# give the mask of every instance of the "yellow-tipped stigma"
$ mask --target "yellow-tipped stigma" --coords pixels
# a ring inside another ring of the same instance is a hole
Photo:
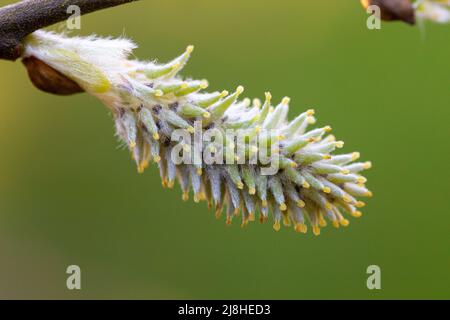
[[[358,183],[363,184],[367,182],[367,179],[365,177],[361,176],[360,175],[357,179],[357,181]]]
[[[346,227],[348,226],[350,222],[348,221],[350,220],[345,219],[341,219],[339,222],[341,226]]]
[[[288,105],[290,102],[290,98],[289,97],[285,97],[283,98],[281,103],[284,105]]]
[[[299,232],[306,234],[307,233],[307,229],[308,229],[306,224],[302,223],[298,223],[296,226],[296,229],[298,226]]]
[[[210,118],[211,114],[208,112],[204,112],[202,116],[207,119]]]
[[[159,140],[160,138],[159,134],[155,132],[153,135],[153,139],[155,140]]]
[[[236,88],[236,92],[239,96],[242,92],[243,94],[244,89],[245,88],[241,85]]]
[[[296,203],[297,206],[301,208],[305,207],[306,204],[305,203],[303,200],[298,200]]]
[[[328,187],[324,187],[323,190],[324,193],[329,193],[327,194],[331,193],[331,189]]]
[[[278,232],[279,231],[281,227],[280,222],[278,222],[278,221],[273,224],[273,229]]]
[[[283,218],[283,225],[286,227],[290,227],[291,225],[291,221],[288,215],[284,215]]]
[[[155,163],[159,163],[161,161],[161,157],[158,155],[154,157],[153,160]]]
[[[262,203],[261,203],[263,207],[267,207],[268,204],[267,200],[262,200]]]
[[[372,167],[372,163],[369,161],[368,161],[364,163],[364,169],[370,169]]]
[[[302,184],[303,187],[307,189],[310,188],[310,184],[308,182],[304,181]]]
[[[345,194],[344,196],[343,194],[342,200],[343,198],[344,202],[349,203],[353,202],[352,201],[351,197]]]
[[[310,109],[306,111],[307,116],[311,117],[315,114],[315,110],[314,109]]]
[[[279,206],[279,209],[282,211],[286,211],[287,209],[287,207],[285,203],[281,203]]]
[[[321,233],[319,226],[315,225],[312,226],[312,231],[315,236],[316,236],[320,235],[320,231]]]
[[[249,191],[248,191],[250,195],[254,195],[256,193],[256,189],[253,187],[249,188]]]
[[[183,192],[182,196],[182,200],[184,201],[188,201],[189,197],[189,193],[187,192]]]
[[[352,161],[354,161],[360,158],[360,153],[358,152],[353,152],[352,155]]]
[[[323,128],[325,132],[331,132],[332,130],[331,126],[326,126]]]
[[[340,227],[339,221],[335,220],[333,220],[332,223],[333,227],[337,229]]]
[[[197,168],[196,172],[198,176],[201,176],[203,172],[202,169],[203,168]]]
[[[265,92],[265,97],[267,101],[271,101],[272,97],[271,93],[269,92]]]
[[[362,216],[362,212],[358,211],[352,211],[351,213],[352,217],[357,218],[361,217]]]
[[[342,141],[336,141],[335,146],[338,148],[343,148],[344,146],[344,142]]]
[[[187,129],[188,132],[192,134],[196,131],[195,130],[194,127],[191,126],[190,125]]]
[[[194,46],[193,45],[189,45],[186,49],[186,53],[190,54],[191,53],[194,51]]]
[[[362,201],[357,201],[355,204],[355,205],[357,208],[361,208],[365,206],[365,203]]]
[[[237,188],[242,190],[244,188],[244,184],[241,182],[237,182],[239,183],[236,183]]]

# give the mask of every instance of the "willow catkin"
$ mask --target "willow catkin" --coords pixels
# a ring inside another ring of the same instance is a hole
[[[330,134],[331,126],[309,129],[315,123],[314,110],[307,110],[290,121],[287,119],[290,99],[286,97],[273,106],[271,94],[267,92],[264,101],[245,99],[239,100],[245,88],[238,86],[234,92],[204,92],[209,83],[205,80],[182,79],[178,74],[190,57],[194,47],[189,46],[183,54],[168,63],[160,64],[130,59],[130,54],[136,46],[128,39],[105,39],[94,37],[71,37],[37,30],[26,39],[24,56],[37,58],[74,81],[82,88],[102,101],[113,114],[117,135],[128,147],[140,173],[153,161],[159,168],[163,186],[172,188],[177,180],[181,188],[183,200],[187,200],[192,189],[194,201],[207,201],[210,208],[214,207],[217,217],[225,212],[227,224],[237,215],[241,215],[242,226],[255,219],[258,213],[260,222],[268,220],[271,213],[274,230],[279,230],[281,224],[294,227],[296,231],[306,233],[308,222],[316,236],[329,220],[334,227],[347,226],[349,222],[344,215],[361,216],[359,208],[365,205],[357,197],[369,197],[373,194],[365,187],[366,180],[360,172],[371,167],[371,162],[356,162],[360,153],[334,154],[335,149],[343,148],[343,143]]]

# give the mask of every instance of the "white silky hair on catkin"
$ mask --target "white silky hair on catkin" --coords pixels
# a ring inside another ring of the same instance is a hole
[[[69,37],[51,32],[38,30],[32,34],[33,41],[29,41],[25,48],[24,57],[33,56],[45,62],[55,69],[65,74],[77,74],[77,80],[81,80],[80,84],[87,92],[91,88],[86,88],[83,82],[90,83],[98,79],[92,79],[92,74],[89,69],[77,68],[77,61],[71,61],[61,56],[65,52],[72,53],[78,57],[78,61],[82,61],[84,65],[89,65],[94,66],[111,82],[118,82],[117,74],[128,71],[123,64],[128,58],[137,45],[128,39],[123,38],[117,39],[101,38],[96,36],[80,37]]]

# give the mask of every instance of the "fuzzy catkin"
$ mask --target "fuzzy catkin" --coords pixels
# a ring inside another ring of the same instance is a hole
[[[428,20],[439,23],[450,23],[450,0],[416,0],[412,2],[417,18],[424,20]]]
[[[118,138],[127,145],[140,173],[153,161],[158,165],[163,186],[172,188],[177,179],[181,188],[183,200],[187,200],[192,188],[194,201],[207,201],[209,208],[215,208],[217,218],[225,211],[227,224],[236,216],[240,214],[243,227],[258,216],[261,222],[267,221],[271,213],[274,229],[278,231],[282,223],[286,226],[293,226],[296,231],[306,233],[309,222],[315,235],[330,221],[334,227],[346,226],[350,223],[343,215],[361,216],[359,209],[365,204],[355,197],[369,197],[373,194],[365,186],[366,180],[359,172],[372,166],[370,162],[354,162],[360,157],[358,152],[334,155],[333,150],[343,147],[343,141],[336,141],[329,126],[308,130],[309,126],[315,123],[314,110],[307,110],[289,122],[287,117],[290,99],[286,97],[278,104],[272,106],[270,93],[265,93],[265,101],[245,99],[238,100],[244,90],[241,85],[231,94],[226,91],[209,93],[203,92],[209,83],[205,80],[185,80],[178,75],[190,57],[193,47],[189,46],[183,54],[166,64],[134,60],[129,57],[136,45],[127,39],[105,39],[94,37],[71,37],[37,30],[26,39],[24,57],[36,57],[77,83],[86,91],[100,99],[113,114]],[[193,143],[174,141],[174,134],[180,129],[190,135],[203,134],[213,129],[222,134],[223,141],[211,141],[202,144],[199,154],[193,151],[195,147]],[[260,151],[264,151],[272,162],[276,160],[277,168],[269,175],[264,174],[267,164],[249,160]],[[201,160],[205,151],[220,158],[226,162],[208,164]],[[176,163],[173,156],[176,147],[177,152],[186,154],[193,163]],[[237,137],[226,135],[228,129],[239,130],[248,136],[241,140]],[[257,145],[250,144],[251,137],[266,143]],[[243,151],[239,157],[234,151],[239,148]]]

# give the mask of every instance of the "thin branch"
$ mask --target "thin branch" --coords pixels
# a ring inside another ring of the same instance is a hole
[[[374,5],[379,7],[381,11],[381,19],[387,21],[391,21],[400,20],[411,25],[415,25],[415,12],[414,7],[411,0],[362,0],[361,2],[363,6],[367,9],[368,5]]]
[[[20,57],[23,49],[21,42],[25,36],[41,28],[66,20],[70,16],[67,12],[68,6],[75,5],[79,7],[83,15],[95,11],[139,0],[25,0],[17,3],[0,8],[0,59],[12,60],[13,61]]]

